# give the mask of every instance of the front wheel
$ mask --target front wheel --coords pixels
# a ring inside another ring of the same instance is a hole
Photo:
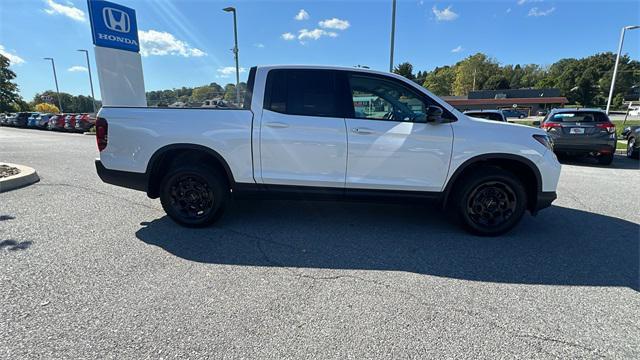
[[[204,227],[213,223],[223,214],[229,194],[229,188],[224,177],[213,169],[206,166],[184,165],[173,168],[164,178],[160,186],[160,198],[163,208],[169,217],[179,224],[188,227]]]
[[[525,188],[520,180],[510,172],[497,168],[482,168],[475,171],[458,184],[458,188],[454,189],[455,193],[453,206],[457,217],[465,229],[474,234],[482,236],[496,236],[504,233],[516,226],[524,214],[527,200]]]

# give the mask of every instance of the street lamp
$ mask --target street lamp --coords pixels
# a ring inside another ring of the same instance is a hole
[[[626,26],[622,28],[621,33],[619,44],[618,51],[614,68],[608,100],[607,104],[606,113],[608,116],[610,109],[610,107],[612,100],[615,84],[617,72],[623,44],[625,32],[627,30],[631,30],[640,28],[640,25],[633,26]]]
[[[391,30],[390,51],[390,59],[389,72],[393,72],[393,68],[394,48],[395,28],[396,10],[396,0],[392,0],[392,19]]]
[[[84,52],[86,56],[87,66],[89,77],[90,87],[91,91],[93,108],[93,112],[96,113],[97,111],[95,100],[94,91],[92,82],[92,78],[90,64],[88,50],[80,49],[76,51],[83,52]]]
[[[240,106],[240,100],[239,77],[239,71],[238,48],[237,27],[236,10],[234,7],[227,7],[222,10],[226,12],[233,12],[234,28],[234,38],[235,42],[232,51],[234,54],[236,70],[236,100],[237,106]]]
[[[54,59],[52,58],[47,57],[42,59],[46,60],[50,60],[52,65],[54,78],[55,83],[56,87],[56,91],[58,100],[59,109],[62,114],[63,111],[59,90],[56,72],[55,67]]]

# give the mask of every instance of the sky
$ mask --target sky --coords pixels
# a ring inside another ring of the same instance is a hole
[[[248,67],[263,64],[318,64],[348,66],[365,65],[377,70],[388,70],[391,17],[391,0],[361,1],[280,1],[114,0],[136,10],[146,91],[199,86],[215,82],[223,84],[235,82],[232,15],[221,10],[225,6],[236,6],[238,17],[239,59],[242,70],[241,81],[246,79]],[[437,66],[451,65],[477,52],[483,52],[503,64],[531,64],[549,65],[562,58],[579,58],[606,51],[616,52],[622,26],[640,24],[640,1],[561,1],[543,0],[453,1],[399,0],[397,5],[395,63],[410,61],[416,70],[430,70]],[[0,0],[0,52],[11,60],[11,68],[17,75],[16,81],[24,100],[31,101],[36,93],[55,88],[50,64],[42,57],[54,57],[60,90],[76,95],[90,95],[85,56],[76,49],[89,49],[96,97],[100,99],[86,0]],[[640,29],[626,32],[623,52],[640,61]]]

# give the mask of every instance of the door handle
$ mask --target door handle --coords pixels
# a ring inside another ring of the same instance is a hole
[[[269,122],[265,123],[265,126],[273,128],[285,128],[289,127],[289,124],[281,122]]]
[[[374,130],[367,128],[353,128],[352,131],[354,133],[366,135],[369,134],[374,134],[375,132]]]

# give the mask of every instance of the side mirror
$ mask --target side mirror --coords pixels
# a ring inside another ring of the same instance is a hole
[[[532,125],[535,126],[540,126],[541,124],[541,122],[539,121],[533,121]]]
[[[443,118],[442,117],[443,113],[443,109],[437,106],[432,105],[427,108],[426,121],[427,122],[434,122],[439,123],[443,122]]]

